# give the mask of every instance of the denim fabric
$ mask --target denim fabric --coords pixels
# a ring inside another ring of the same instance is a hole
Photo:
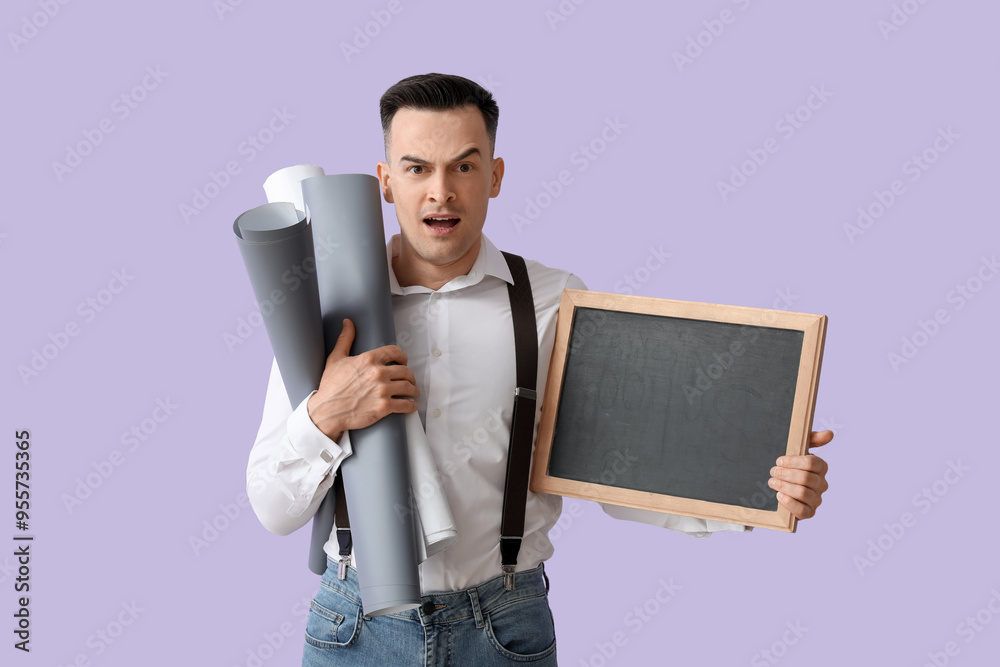
[[[366,617],[361,606],[356,569],[348,567],[346,580],[337,579],[335,561],[328,561],[328,567],[308,615],[302,667],[324,667],[331,665],[371,667],[498,667],[530,663],[539,667],[556,667],[555,628],[547,597],[548,583],[543,564],[533,569],[517,573],[515,591],[505,591],[502,574],[467,590],[423,595],[420,608],[376,617]]]

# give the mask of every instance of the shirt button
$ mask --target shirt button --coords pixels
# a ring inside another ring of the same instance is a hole
[[[433,356],[438,357],[440,357],[442,353],[440,349],[436,348],[435,347],[432,351]]]
[[[434,409],[432,413],[432,415],[436,418],[440,417],[441,415],[441,410],[439,409]]]

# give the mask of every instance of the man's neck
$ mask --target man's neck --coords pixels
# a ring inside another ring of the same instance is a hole
[[[419,285],[436,291],[456,277],[468,274],[476,262],[480,250],[481,242],[475,243],[465,255],[450,263],[440,265],[427,262],[421,259],[412,248],[408,248],[404,240],[400,237],[400,253],[392,257],[392,268],[400,287]]]

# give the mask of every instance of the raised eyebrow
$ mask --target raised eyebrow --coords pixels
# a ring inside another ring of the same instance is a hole
[[[477,155],[481,156],[481,150],[477,147],[472,147],[451,160],[452,163],[461,161],[473,155]],[[400,162],[409,162],[420,165],[428,165],[431,163],[415,156],[405,155],[400,158]]]
[[[473,155],[481,156],[481,152],[478,147],[472,147],[456,157],[451,162],[458,162],[463,160]]]

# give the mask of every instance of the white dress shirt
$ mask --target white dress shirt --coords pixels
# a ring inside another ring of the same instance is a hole
[[[436,291],[420,286],[400,287],[392,268],[392,258],[399,253],[399,235],[388,242],[389,276],[398,346],[405,351],[419,390],[419,412],[439,472],[434,478],[422,480],[416,494],[442,488],[450,505],[458,531],[458,541],[418,565],[422,592],[463,590],[501,573],[499,539],[515,374],[515,354],[510,306],[506,284],[513,281],[501,252],[483,235],[479,256],[469,273],[455,278]],[[267,529],[283,536],[307,524],[332,483],[332,472],[352,451],[348,432],[336,443],[315,427],[306,410],[307,399],[292,409],[275,361],[272,366],[260,428],[248,463],[248,496],[257,515]],[[558,309],[563,289],[587,289],[576,275],[526,260],[534,300],[539,345],[537,396],[544,396],[547,371],[553,346]],[[527,491],[524,537],[515,570],[532,569],[554,554],[548,533],[561,515],[562,497]],[[745,526],[601,504],[612,517],[655,524],[702,538],[721,530],[745,531]],[[339,548],[334,536],[325,544],[326,553],[336,560]]]

